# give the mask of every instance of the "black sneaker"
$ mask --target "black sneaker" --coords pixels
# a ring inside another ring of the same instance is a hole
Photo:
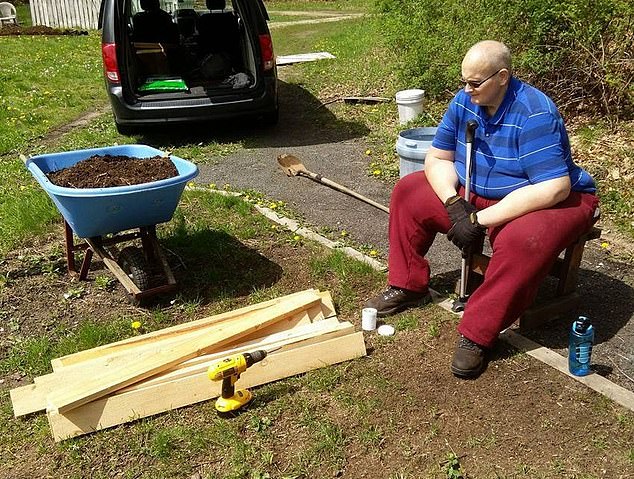
[[[485,349],[462,335],[458,340],[454,353],[453,360],[451,366],[451,372],[456,376],[462,378],[474,378],[480,375],[484,368],[485,364]]]
[[[395,287],[389,286],[387,290],[381,293],[375,297],[367,301],[364,307],[369,308],[376,308],[378,317],[384,317],[392,315],[410,308],[425,305],[431,301],[431,295],[427,292],[416,292]]]

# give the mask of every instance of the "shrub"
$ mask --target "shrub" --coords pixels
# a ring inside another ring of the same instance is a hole
[[[455,91],[460,73],[460,62],[468,47],[477,41],[490,38],[502,41],[510,47],[514,56],[514,67],[517,75],[547,92],[563,111],[593,110],[615,117],[631,117],[634,112],[634,3],[627,0],[559,0],[510,0],[504,3],[485,0],[433,2],[429,0],[377,0],[377,9],[383,20],[386,37],[393,47],[401,52],[399,70],[401,82],[423,85],[430,95],[439,95],[448,89]]]

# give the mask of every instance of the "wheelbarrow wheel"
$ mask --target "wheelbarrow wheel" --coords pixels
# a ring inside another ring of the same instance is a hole
[[[149,265],[141,249],[133,246],[128,246],[121,250],[117,261],[123,270],[132,280],[141,291],[145,290],[149,288],[150,280]]]

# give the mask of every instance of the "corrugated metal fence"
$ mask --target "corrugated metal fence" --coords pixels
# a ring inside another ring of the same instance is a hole
[[[31,0],[30,3],[31,16],[33,25],[43,25],[58,28],[72,28],[97,29],[99,11],[101,0]]]

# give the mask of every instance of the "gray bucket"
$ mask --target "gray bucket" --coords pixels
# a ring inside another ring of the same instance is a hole
[[[430,147],[437,130],[437,127],[421,127],[405,130],[400,132],[396,143],[396,150],[400,158],[399,173],[401,178],[413,172],[424,170],[424,165],[425,157]]]

